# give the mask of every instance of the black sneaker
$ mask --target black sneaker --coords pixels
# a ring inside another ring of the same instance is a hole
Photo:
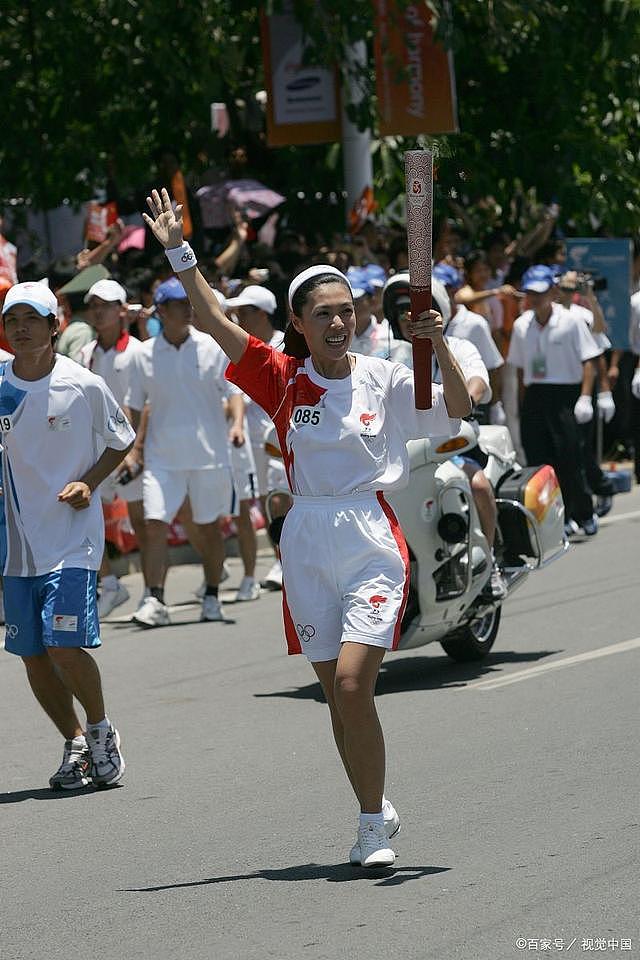
[[[91,727],[87,729],[86,737],[90,752],[91,764],[91,777],[95,786],[104,787],[113,785],[121,779],[125,770],[125,763],[120,748],[120,735],[111,722],[106,730],[99,727]]]
[[[54,775],[48,780],[52,790],[71,790],[80,789],[86,786],[91,782],[90,763],[90,753],[84,737],[65,741],[62,763]]]
[[[596,501],[596,508],[595,512],[598,517],[605,517],[610,511],[613,504],[613,497],[610,495],[598,495]]]
[[[590,518],[579,522],[579,525],[583,533],[588,537],[593,536],[598,533],[598,519],[595,514]]]

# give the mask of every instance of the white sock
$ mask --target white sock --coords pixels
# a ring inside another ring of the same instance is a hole
[[[80,749],[87,747],[85,735],[81,734],[73,738],[71,742],[73,747]]]
[[[375,813],[371,813],[361,812],[359,820],[360,828],[365,828],[370,822],[381,827],[384,827],[384,817],[382,811]]]
[[[112,591],[117,590],[118,586],[118,578],[114,575],[108,575],[101,578],[101,585],[103,589]]]
[[[109,728],[110,724],[109,718],[105,716],[100,722],[92,724],[87,724],[87,729],[99,729],[106,732]]]

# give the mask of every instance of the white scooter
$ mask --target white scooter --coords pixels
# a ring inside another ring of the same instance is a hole
[[[550,466],[520,468],[508,429],[502,426],[478,426],[474,421],[463,421],[459,434],[441,442],[427,439],[408,442],[411,473],[409,487],[388,496],[410,546],[411,574],[409,597],[402,627],[400,650],[439,641],[448,655],[459,661],[483,659],[492,647],[499,628],[502,601],[496,602],[486,591],[492,568],[491,548],[483,534],[467,474],[451,459],[478,445],[489,458],[484,471],[495,492],[498,509],[495,556],[507,587],[507,596],[525,581],[529,573],[561,557],[569,546],[564,534],[564,507],[556,475]]]
[[[550,466],[521,468],[508,430],[505,426],[479,426],[473,421],[463,421],[457,436],[444,440],[423,439],[409,442],[410,472],[409,486],[388,496],[408,542],[411,567],[409,596],[402,626],[399,649],[408,649],[439,641],[447,654],[457,661],[480,660],[488,654],[496,638],[501,616],[501,601],[496,602],[485,591],[491,576],[493,559],[490,545],[483,534],[467,474],[451,459],[478,445],[489,458],[484,471],[495,492],[498,510],[495,555],[507,588],[507,596],[525,581],[530,572],[557,560],[570,546],[564,534],[564,506],[556,474]],[[274,490],[266,499],[267,517],[274,542],[278,541],[283,517],[272,518],[272,500],[288,491]],[[279,456],[274,430],[266,446],[270,455]]]

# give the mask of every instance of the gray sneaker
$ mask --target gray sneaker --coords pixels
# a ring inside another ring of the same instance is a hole
[[[49,780],[51,790],[71,790],[80,789],[90,784],[90,752],[84,737],[79,737],[72,740],[66,740],[65,743],[62,762],[59,768]]]
[[[91,760],[91,777],[95,786],[102,787],[113,785],[122,779],[125,769],[125,763],[120,749],[120,735],[111,722],[106,730],[99,727],[88,727],[86,737],[90,752]]]

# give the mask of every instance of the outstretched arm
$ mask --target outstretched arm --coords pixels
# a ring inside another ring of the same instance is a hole
[[[197,327],[212,336],[233,363],[238,363],[245,351],[248,341],[248,334],[226,317],[209,285],[195,265],[179,271],[179,276],[195,312]],[[178,205],[174,213],[167,190],[163,188],[159,194],[155,189],[147,200],[152,216],[143,212],[143,218],[165,250],[181,248],[183,244],[182,206]]]

